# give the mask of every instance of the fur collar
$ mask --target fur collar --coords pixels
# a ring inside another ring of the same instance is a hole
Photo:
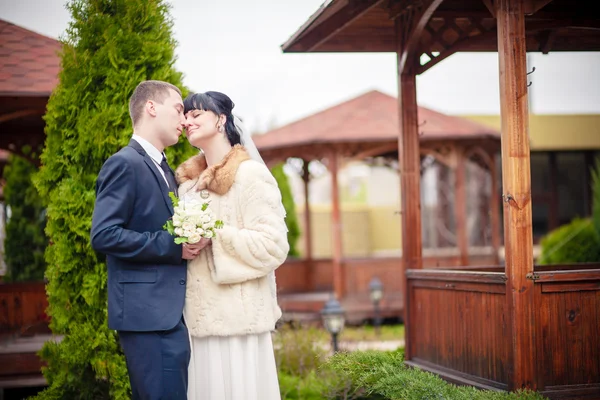
[[[196,190],[206,189],[223,196],[231,187],[233,183],[239,166],[242,162],[250,159],[250,157],[244,148],[239,144],[234,146],[221,162],[208,168],[204,155],[202,154],[192,157],[179,166],[176,171],[176,179],[180,185],[187,181],[193,180],[197,180],[196,186]]]

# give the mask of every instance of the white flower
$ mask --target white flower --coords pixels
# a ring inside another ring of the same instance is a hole
[[[212,230],[207,230],[205,231],[203,236],[206,238],[211,238],[215,235],[214,234]]]
[[[190,243],[196,243],[200,241],[202,237],[201,235],[196,232],[194,232],[187,236],[189,244]]]
[[[178,227],[174,229],[175,234],[178,236],[183,236],[183,234],[184,232],[182,228]]]
[[[192,231],[195,229],[195,224],[191,223],[190,221],[186,220],[182,225],[183,230],[187,232]]]
[[[201,222],[204,223],[208,223],[212,220],[211,215],[207,214],[204,214],[202,217],[202,218]]]

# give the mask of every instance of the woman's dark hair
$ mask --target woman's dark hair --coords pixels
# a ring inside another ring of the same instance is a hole
[[[184,101],[184,114],[186,114],[192,110],[197,110],[210,111],[214,113],[218,116],[222,114],[226,115],[225,130],[226,136],[231,145],[241,144],[241,135],[234,123],[232,112],[235,105],[228,96],[220,92],[212,91],[207,91],[209,92],[201,93],[189,94]]]

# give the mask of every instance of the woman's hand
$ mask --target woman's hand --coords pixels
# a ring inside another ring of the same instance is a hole
[[[182,257],[183,259],[190,260],[194,258],[199,254],[201,250],[208,246],[212,244],[212,239],[203,238],[197,242],[192,244],[186,243],[183,244],[183,248]]]

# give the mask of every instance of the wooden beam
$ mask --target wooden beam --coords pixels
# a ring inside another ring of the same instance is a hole
[[[540,33],[540,37],[539,41],[540,45],[539,50],[544,54],[548,54],[550,51],[553,45],[558,32],[558,29],[552,29],[550,30],[544,31]]]
[[[336,151],[331,151],[329,158],[328,168],[331,175],[332,212],[331,217],[333,265],[333,284],[336,297],[339,300],[343,299],[345,292],[345,279],[342,261],[342,242],[341,219],[339,191],[338,180],[338,156]]]
[[[352,158],[353,161],[359,161],[363,160],[368,157],[374,157],[376,156],[398,150],[397,142],[393,143],[387,143],[374,147],[362,151],[355,154]]]
[[[418,48],[421,34],[435,11],[443,0],[423,0],[420,8],[413,8],[411,13],[402,14],[400,18],[396,19],[396,36],[398,41],[399,55],[398,70],[401,75],[407,67],[412,69],[415,65],[414,62],[418,57],[416,51]]]
[[[309,52],[313,51],[332,37],[352,23],[374,7],[383,2],[383,0],[363,0],[361,1],[351,1],[333,15],[298,39],[297,44],[293,46],[295,51],[304,52]]]
[[[43,109],[29,109],[25,110],[21,110],[12,112],[5,114],[0,115],[0,123],[2,123],[27,116],[34,115],[39,115],[41,116],[45,114],[45,110]]]
[[[525,15],[532,15],[551,2],[553,0],[524,0],[523,3],[523,11]]]
[[[453,150],[456,161],[455,176],[454,197],[454,210],[456,225],[457,244],[459,250],[460,266],[469,266],[468,247],[467,214],[466,181],[466,173],[465,169],[466,165],[465,155],[459,148],[455,147]]]
[[[491,16],[495,18],[496,17],[495,10],[493,2],[493,0],[482,0],[482,1],[491,14]]]
[[[500,196],[498,189],[498,180],[495,153],[492,157],[492,162],[490,163],[491,185],[491,200],[490,198],[491,212],[490,220],[491,226],[491,236],[492,246],[494,250],[495,264],[499,264],[500,234],[501,233],[500,226]]]
[[[507,281],[506,290],[509,332],[511,341],[508,370],[508,389],[513,390],[526,387],[536,390],[536,360],[534,330],[534,282],[526,277],[533,272],[533,253],[531,191],[530,154],[528,126],[528,98],[525,31],[525,16],[521,0],[495,0],[498,31],[498,40],[500,88],[504,214],[505,256]]]

